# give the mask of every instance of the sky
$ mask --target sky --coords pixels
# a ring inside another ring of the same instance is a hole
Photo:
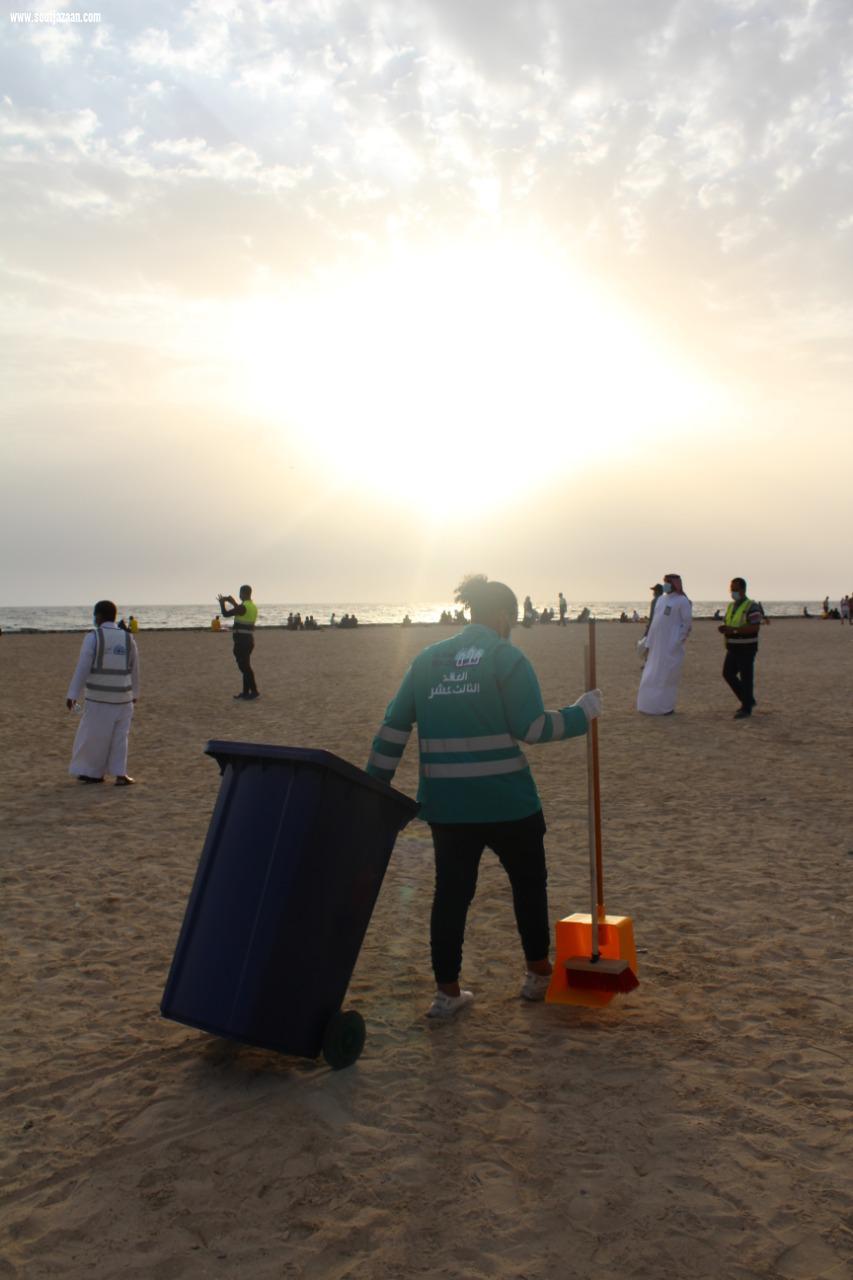
[[[71,604],[108,596],[146,603],[199,602],[250,581],[259,600],[447,600],[463,574],[482,571],[538,598],[640,599],[665,572],[679,572],[694,599],[723,599],[735,574],[762,600],[835,598],[852,589],[853,361],[853,11],[848,0],[155,0],[105,4],[96,23],[0,20],[0,362],[0,605]]]

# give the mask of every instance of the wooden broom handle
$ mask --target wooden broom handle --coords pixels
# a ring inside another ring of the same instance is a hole
[[[595,848],[595,860],[597,903],[597,919],[603,921],[605,914],[603,882],[602,832],[601,813],[599,752],[597,718],[593,718],[589,725],[589,761]],[[595,621],[591,617],[588,623],[587,688],[591,690],[597,687],[596,672],[596,652]]]

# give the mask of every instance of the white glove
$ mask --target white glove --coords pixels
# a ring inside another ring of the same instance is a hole
[[[602,707],[602,695],[600,689],[595,689],[584,693],[573,705],[581,708],[585,714],[588,724],[594,719],[601,715]]]
[[[644,636],[637,644],[637,651],[641,656],[647,649],[647,638]]]

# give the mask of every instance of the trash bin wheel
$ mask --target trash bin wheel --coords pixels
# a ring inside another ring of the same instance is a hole
[[[340,1011],[333,1016],[327,1025],[324,1036],[322,1052],[327,1063],[335,1070],[345,1068],[353,1064],[361,1054],[366,1036],[366,1029],[364,1019],[356,1010]]]

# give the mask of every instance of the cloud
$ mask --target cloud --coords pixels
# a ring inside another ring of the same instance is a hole
[[[783,418],[788,432],[816,404],[822,414],[821,458],[837,447],[835,424],[853,405],[849,355],[853,316],[853,216],[849,197],[853,149],[853,27],[848,0],[536,0],[369,0],[210,0],[181,5],[152,0],[143,7],[117,6],[98,27],[23,29],[7,23],[0,32],[2,231],[0,266],[9,301],[2,323],[14,407],[21,420],[68,405],[70,431],[81,431],[87,402],[108,420],[109,406],[190,407],[194,382],[208,401],[223,393],[222,350],[229,309],[248,295],[293,296],[306,280],[387,268],[399,252],[516,236],[568,260],[741,399],[756,423]]]

